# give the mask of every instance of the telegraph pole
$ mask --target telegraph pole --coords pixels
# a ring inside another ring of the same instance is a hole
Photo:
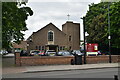
[[[84,38],[84,64],[86,64],[86,43],[85,39],[86,41],[85,34],[85,17],[84,17],[80,19],[83,19],[83,26]]]
[[[111,45],[111,41],[109,40],[111,40],[110,27],[110,19],[109,10],[110,6],[109,8],[109,2],[108,5],[108,30],[109,34],[108,38],[109,42],[109,63],[111,63],[111,47],[110,49]]]

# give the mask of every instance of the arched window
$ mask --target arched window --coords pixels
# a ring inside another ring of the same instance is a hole
[[[53,31],[49,31],[48,34],[48,41],[53,41],[53,34],[54,36]]]

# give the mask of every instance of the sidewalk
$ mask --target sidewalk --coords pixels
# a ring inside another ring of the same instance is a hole
[[[58,65],[44,66],[32,66],[26,67],[26,71],[22,71],[24,72],[28,72],[26,73],[31,72],[45,72],[49,71],[47,72],[52,71],[58,71],[71,70],[79,70],[92,69],[106,68],[109,68],[118,67],[118,63],[102,63],[100,64],[90,64],[76,65]]]
[[[79,70],[94,69],[107,68],[111,68],[118,67],[118,63],[102,63],[100,64],[90,64],[76,65],[50,65],[36,66],[27,66],[17,67],[3,68],[3,74],[7,74],[18,73],[28,73],[39,72],[43,72],[58,71],[62,71],[67,70],[65,71],[70,70]]]

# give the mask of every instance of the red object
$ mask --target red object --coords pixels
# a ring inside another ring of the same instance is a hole
[[[41,49],[39,55],[44,55],[45,54],[43,50],[42,52]]]
[[[87,47],[86,51],[89,52],[98,52],[98,44],[96,43],[87,43],[87,44],[86,48]]]

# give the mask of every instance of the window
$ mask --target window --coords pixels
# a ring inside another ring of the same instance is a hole
[[[62,50],[62,46],[61,45],[59,49]]]
[[[39,50],[41,50],[41,46],[39,46]]]
[[[38,46],[36,46],[36,51],[38,48]]]
[[[39,46],[39,50],[44,50],[46,48],[43,46]]]
[[[53,41],[53,31],[49,31],[48,34],[48,41]]]
[[[65,46],[63,46],[63,50],[65,50]]]
[[[44,50],[44,46],[42,46],[42,50]]]
[[[65,50],[65,46],[61,46],[60,45],[59,50]]]
[[[69,36],[69,41],[71,41],[71,36]]]

